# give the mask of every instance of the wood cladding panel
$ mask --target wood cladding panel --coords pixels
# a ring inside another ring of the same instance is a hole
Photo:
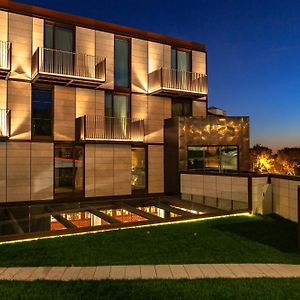
[[[26,82],[16,81],[8,81],[8,103],[7,107],[11,110],[11,140],[19,139],[23,140],[26,139],[30,140],[31,136],[31,84]]]
[[[12,44],[11,67],[11,71],[10,78],[17,79],[27,80],[31,80],[31,72],[32,50],[32,42],[33,22],[33,18],[24,15],[9,13],[9,34],[8,39]]]
[[[75,109],[76,101],[75,88],[58,86],[55,86],[54,91],[54,139],[58,141],[70,141],[75,140],[75,123],[76,107]]]

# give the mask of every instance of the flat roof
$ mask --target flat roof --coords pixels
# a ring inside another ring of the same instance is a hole
[[[134,28],[97,20],[91,18],[83,17],[50,9],[49,9],[8,0],[0,0],[0,10],[12,12],[53,21],[70,24],[74,25],[111,33],[150,41],[162,43],[177,47],[200,51],[206,51],[205,45],[201,43],[185,40],[151,32],[141,30]]]

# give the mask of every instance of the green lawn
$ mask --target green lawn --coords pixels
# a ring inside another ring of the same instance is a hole
[[[297,228],[296,224],[277,217],[246,216],[246,215],[177,224],[173,224],[82,235],[40,240],[35,241],[0,245],[0,266],[45,266],[74,265],[78,266],[97,265],[142,264],[226,263],[300,263],[300,257],[296,253],[297,248],[296,233]]]
[[[0,295],[1,299],[44,299],[42,300],[53,299],[73,300],[80,299],[141,299],[145,300],[150,299],[219,299],[245,299],[249,300],[254,299],[270,299],[274,300],[279,299],[299,299],[300,291],[300,279],[206,279],[204,280],[175,280],[121,281],[95,281],[49,282],[44,281],[28,282],[0,282]]]

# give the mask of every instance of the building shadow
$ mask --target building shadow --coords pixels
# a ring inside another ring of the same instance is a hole
[[[257,218],[244,222],[240,222],[228,224],[216,225],[211,227],[223,232],[225,231],[236,235],[244,239],[250,240],[264,245],[269,246],[278,250],[287,253],[291,253],[295,254],[297,251],[297,224],[288,220],[286,220],[276,215],[272,215],[265,218],[257,219]]]

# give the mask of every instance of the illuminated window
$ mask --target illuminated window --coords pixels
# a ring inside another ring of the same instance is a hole
[[[178,70],[191,72],[191,52],[189,51],[179,50],[172,48],[171,53],[171,63],[172,69],[176,69]]]
[[[192,146],[188,148],[188,170],[215,170],[223,172],[224,171],[234,170],[238,170],[238,146]]]

